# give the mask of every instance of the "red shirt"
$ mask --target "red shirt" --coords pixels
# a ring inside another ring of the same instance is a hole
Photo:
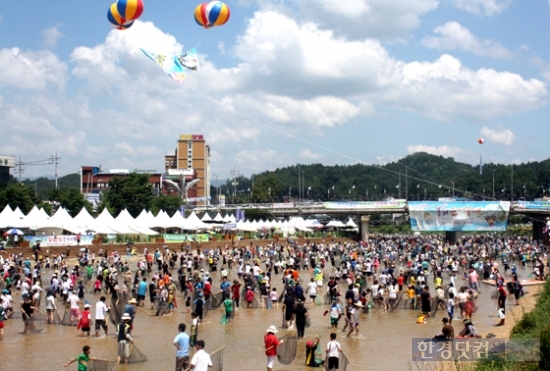
[[[234,299],[240,298],[240,285],[237,285],[235,284],[231,286],[232,291],[232,295]]]
[[[265,352],[266,356],[276,356],[277,354],[277,347],[280,343],[276,336],[272,333],[268,333],[264,336],[264,340]]]
[[[402,286],[404,282],[404,278],[403,276],[399,276],[398,279],[398,285],[401,286]]]
[[[210,295],[211,293],[211,284],[207,281],[204,286],[204,293],[205,297],[206,295]]]

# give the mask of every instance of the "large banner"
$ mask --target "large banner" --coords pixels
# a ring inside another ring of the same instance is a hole
[[[550,201],[518,201],[514,203],[515,208],[519,209],[540,210],[550,210]]]
[[[433,201],[423,202],[416,202],[410,201],[408,203],[411,227],[413,231],[506,231],[510,206],[510,202],[497,201],[498,202],[462,202],[458,201],[452,202],[437,202]]]
[[[31,247],[37,242],[40,242],[41,247],[62,246],[77,246],[78,244],[76,235],[61,235],[59,236],[24,236],[25,240],[29,241]],[[80,241],[80,245],[92,245],[93,235],[81,235]]]
[[[189,242],[193,241],[200,242],[205,242],[209,241],[210,235],[208,234],[164,234],[162,235],[166,243],[171,242]]]
[[[328,209],[396,209],[405,208],[406,204],[406,200],[391,200],[387,201],[371,201],[349,202],[325,202],[325,208]]]

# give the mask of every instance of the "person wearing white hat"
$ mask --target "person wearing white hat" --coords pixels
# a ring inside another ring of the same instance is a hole
[[[274,335],[278,332],[276,326],[272,325],[266,330],[266,334],[264,337],[264,345],[265,353],[267,357],[267,371],[272,371],[275,359],[277,355],[277,347],[284,342],[280,340]]]
[[[129,322],[131,321],[131,317],[128,313],[124,313],[121,319],[123,321],[117,325],[116,331],[118,342],[118,355],[117,362],[119,363],[123,360],[123,363],[127,363],[130,356],[129,344],[133,343],[133,339],[130,334],[130,327]]]
[[[82,312],[78,323],[77,328],[81,330],[81,337],[84,337],[85,335],[89,337],[90,336],[91,318],[90,307],[92,306],[88,303],[87,302],[84,306],[84,310]]]

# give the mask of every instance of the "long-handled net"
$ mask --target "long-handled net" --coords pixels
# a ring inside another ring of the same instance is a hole
[[[404,295],[406,294],[402,293],[400,294],[398,294],[397,298],[393,301],[389,301],[389,305],[388,307],[389,311],[393,311],[398,308]]]
[[[281,340],[284,342],[277,347],[277,357],[279,362],[284,365],[290,365],[294,360],[296,356],[297,350],[297,335],[294,333],[285,335]]]
[[[13,310],[9,316],[7,316],[11,319],[20,319],[22,318],[22,314],[20,310]]]
[[[203,304],[202,318],[205,318],[207,315],[209,310],[210,304],[210,300],[206,300]],[[197,306],[194,302],[192,305],[192,311],[195,312],[197,307]]]
[[[112,371],[113,368],[116,363],[116,361],[103,360],[99,360],[95,359],[97,360],[90,360],[89,359],[87,367],[88,366],[87,370],[90,371]]]
[[[46,315],[40,312],[35,312],[32,316],[25,321],[26,324],[30,333],[35,334],[42,332],[45,326],[47,320]]]
[[[59,314],[57,310],[55,310],[53,316],[53,324],[56,325],[62,325],[63,323],[62,319]]]
[[[147,356],[143,353],[134,345],[132,345],[131,348],[130,356],[128,360],[128,363],[135,363],[146,362],[147,360]]]
[[[338,370],[341,371],[346,371],[347,367],[349,362],[346,356],[342,353],[340,353],[339,356],[339,365]],[[324,363],[324,367],[326,371],[330,371],[335,370],[335,368],[329,369],[328,361],[328,357],[327,357]]]
[[[220,307],[222,305],[223,301],[223,292],[221,292],[211,295],[210,304],[210,308],[208,309],[216,309]]]
[[[62,320],[62,325],[67,326],[77,326],[79,321],[80,320],[76,317],[73,317],[71,323],[71,313],[70,309],[66,309]]]
[[[124,308],[126,304],[125,300],[119,299],[118,300],[115,296],[111,296],[111,304],[109,312],[109,318],[114,326],[116,326],[120,323],[122,322],[122,316],[124,313]]]
[[[212,367],[208,370],[215,371],[223,371],[223,356],[225,348],[225,345],[214,352],[210,354],[211,361],[212,363]]]

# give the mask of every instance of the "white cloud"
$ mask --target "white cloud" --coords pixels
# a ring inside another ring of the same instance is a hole
[[[492,129],[485,126],[481,129],[480,133],[484,138],[495,143],[509,146],[513,144],[516,139],[515,135],[512,131],[501,126],[497,126],[496,128]]]
[[[443,25],[434,28],[434,32],[441,36],[425,37],[421,42],[425,47],[441,50],[462,50],[483,56],[488,56],[496,58],[511,58],[513,54],[497,42],[489,39],[481,40],[474,35],[466,28],[455,22],[448,22]]]
[[[57,55],[49,51],[44,50],[40,51],[34,51],[32,50],[24,51],[18,48],[7,49],[0,49],[0,87],[8,86],[26,90],[45,90],[50,84],[59,88],[63,88],[67,79],[67,66],[61,62]]]
[[[42,33],[44,45],[49,48],[55,48],[57,45],[58,39],[64,36],[58,28],[60,26],[54,26],[43,30]]]
[[[302,150],[299,154],[299,157],[303,159],[312,161],[321,159],[324,157],[323,155],[311,152],[312,151],[308,149],[304,149],[306,150]]]
[[[511,4],[512,0],[453,0],[453,4],[458,8],[477,15],[482,15],[489,16],[500,13],[507,7]]]
[[[419,26],[421,16],[436,9],[439,4],[438,0],[354,0],[349,0],[344,3],[332,0],[255,0],[263,11],[276,11],[294,19],[299,22],[311,21],[324,30],[333,30],[340,35],[353,39],[380,38],[393,40],[406,38],[411,31]],[[250,4],[250,0],[239,0],[243,5]]]
[[[411,154],[421,152],[425,152],[434,155],[446,157],[452,157],[456,159],[454,160],[470,163],[474,163],[479,160],[476,155],[471,152],[458,147],[446,146],[447,145],[440,146],[418,145],[412,145],[407,147],[408,154]]]

